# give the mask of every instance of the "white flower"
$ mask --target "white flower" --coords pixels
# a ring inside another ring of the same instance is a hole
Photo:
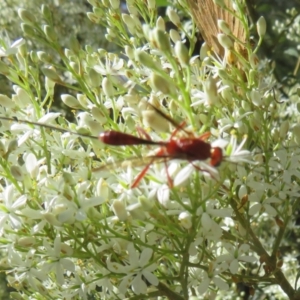
[[[31,249],[26,255],[16,251],[12,246],[9,246],[7,253],[8,253],[8,259],[10,266],[14,268],[13,270],[14,274],[14,278],[19,284],[24,281],[28,282],[33,289],[38,290],[37,283],[36,279],[43,281],[47,279],[46,274],[37,268],[37,262],[34,258],[35,250]]]
[[[117,273],[127,274],[122,280],[119,286],[119,290],[122,294],[126,294],[128,287],[131,286],[134,293],[138,295],[141,294],[145,294],[147,290],[147,284],[143,281],[142,276],[151,284],[155,286],[158,285],[159,282],[156,276],[152,273],[157,267],[157,265],[153,263],[148,265],[153,253],[153,249],[147,248],[143,249],[140,256],[134,247],[133,244],[129,244],[127,248],[129,261],[129,265],[122,265],[118,263],[112,262],[108,259],[107,264],[108,269],[112,272]]]
[[[52,270],[54,270],[56,277],[57,283],[61,286],[64,282],[64,268],[74,273],[75,269],[74,263],[69,259],[64,257],[65,254],[71,257],[73,253],[73,249],[69,246],[61,242],[60,236],[57,236],[54,241],[53,248],[45,238],[44,242],[44,246],[46,249],[46,258],[48,255],[48,258],[45,262],[42,268],[43,272],[48,273]]]
[[[199,285],[197,289],[200,294],[202,294],[206,292],[209,287],[209,285],[212,281],[220,290],[228,290],[229,286],[226,282],[221,279],[218,275],[219,274],[225,271],[228,267],[226,263],[218,264],[214,263],[210,263],[208,272],[203,271],[203,276]]]
[[[11,227],[11,228],[16,229],[20,228],[22,224],[22,219],[18,216],[19,212],[19,208],[24,205],[27,199],[28,198],[24,195],[23,195],[16,199],[15,194],[14,195],[15,187],[12,185],[8,185],[10,186],[7,186],[2,194],[3,202],[0,206],[0,233],[2,234],[5,228],[6,228],[6,224],[9,220]]]
[[[0,57],[3,57],[16,54],[18,52],[18,48],[25,43],[25,41],[22,37],[14,42],[9,46],[10,41],[7,41],[6,45],[5,45],[2,47],[0,47]]]
[[[225,254],[218,257],[216,261],[219,262],[225,262],[229,263],[229,268],[232,274],[236,274],[238,271],[239,265],[239,261],[254,263],[256,260],[256,258],[252,256],[244,255],[244,253],[248,252],[250,248],[251,247],[247,244],[243,244],[237,249],[232,245],[228,243],[224,243],[224,246],[228,252],[228,254]]]

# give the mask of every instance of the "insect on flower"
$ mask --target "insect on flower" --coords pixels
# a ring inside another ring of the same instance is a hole
[[[0,119],[10,121],[28,124],[52,129],[57,131],[73,133],[79,136],[86,137],[94,139],[98,139],[105,144],[113,146],[122,146],[145,145],[158,147],[154,155],[148,156],[144,159],[142,159],[142,164],[146,166],[143,169],[135,179],[131,185],[131,189],[137,187],[146,174],[150,167],[155,162],[161,162],[165,164],[168,182],[169,186],[172,187],[173,182],[168,172],[167,166],[167,162],[174,159],[185,160],[192,164],[199,171],[208,171],[200,168],[193,163],[197,161],[209,161],[210,166],[215,167],[219,166],[223,159],[222,149],[219,147],[212,147],[212,145],[206,141],[210,137],[210,132],[207,132],[198,137],[196,137],[191,133],[185,130],[185,122],[178,124],[175,121],[151,104],[147,103],[155,112],[172,124],[175,128],[168,141],[153,141],[148,134],[141,129],[139,130],[146,138],[139,137],[129,134],[113,130],[100,133],[98,137],[89,135],[81,134],[47,124],[9,118],[0,116]],[[93,170],[97,172],[104,170],[110,169],[108,164],[103,165]],[[179,131],[182,131],[185,135],[185,137],[176,137]]]
[[[169,185],[172,186],[173,184],[167,169],[167,161],[174,159],[186,160],[193,164],[194,161],[203,161],[210,160],[209,164],[213,167],[216,167],[220,165],[223,158],[222,149],[219,147],[212,147],[210,143],[206,142],[210,135],[210,132],[207,132],[198,137],[194,136],[183,128],[186,123],[178,124],[164,113],[149,103],[148,103],[156,112],[171,123],[175,128],[168,141],[154,141],[149,138],[151,137],[143,138],[137,137],[132,135],[116,131],[107,131],[100,133],[99,138],[103,143],[114,146],[150,145],[159,147],[155,155],[147,157],[148,161],[145,167],[135,179],[131,186],[133,188],[137,187],[140,182],[147,172],[152,164],[157,160],[162,161],[165,165]],[[176,135],[180,129],[189,136],[176,138]],[[201,170],[197,166],[193,166],[197,169]],[[102,170],[101,166],[98,170]]]

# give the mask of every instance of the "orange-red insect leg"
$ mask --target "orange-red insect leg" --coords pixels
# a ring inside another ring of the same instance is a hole
[[[204,141],[208,139],[210,137],[211,133],[210,132],[206,132],[204,133],[200,136],[197,138]]]

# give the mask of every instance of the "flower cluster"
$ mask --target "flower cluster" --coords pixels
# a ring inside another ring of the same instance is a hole
[[[38,25],[29,11],[21,9],[19,13],[25,38],[42,41],[60,59],[54,59],[46,52],[28,50],[29,44],[22,39],[10,45],[3,42],[0,51],[0,73],[11,81],[13,89],[12,96],[0,95],[0,199],[1,245],[7,256],[8,282],[23,297],[63,299],[83,298],[110,299],[164,297],[170,299],[207,298],[223,292],[235,298],[233,284],[244,284],[253,289],[258,285],[262,288],[274,283],[289,292],[288,281],[297,275],[292,271],[284,272],[278,253],[285,231],[293,227],[292,213],[299,197],[298,185],[300,152],[293,145],[299,145],[299,132],[296,121],[280,122],[290,105],[274,100],[275,82],[265,61],[259,61],[250,42],[243,43],[248,59],[236,52],[236,62],[217,56],[204,43],[199,54],[193,55],[196,29],[191,21],[183,17],[189,13],[186,5],[179,1],[167,9],[167,18],[176,26],[169,31],[164,19],[157,15],[156,1],[127,1],[126,14],[118,0],[102,1],[89,0],[94,10],[86,15],[91,21],[107,28],[106,39],[121,47],[120,55],[72,41],[69,48],[61,48],[55,28],[50,24]],[[189,155],[174,158],[171,154],[157,156],[168,141],[184,137],[193,141],[200,138],[213,150],[222,149],[223,155],[220,167],[211,166],[212,154],[205,160],[194,161]],[[108,130],[123,132],[162,143],[155,145],[131,145],[124,135],[116,135],[112,147],[98,140],[97,134]],[[51,109],[56,86],[63,86],[69,91],[59,99],[75,113],[72,120]],[[225,20],[218,22],[223,31],[220,42],[225,48],[239,42],[228,29]],[[235,1],[235,16],[241,16],[245,10],[240,1]],[[260,18],[257,27],[260,38],[264,37],[265,21]],[[283,267],[293,270],[296,261],[290,258]],[[244,23],[244,29],[249,37],[249,25]]]

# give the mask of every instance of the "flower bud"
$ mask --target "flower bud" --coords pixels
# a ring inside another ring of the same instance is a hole
[[[253,91],[252,89],[249,96],[252,103],[256,106],[261,106],[262,104],[262,99],[261,95],[258,91],[253,89]]]
[[[33,244],[34,246],[36,242],[36,239],[32,236],[26,236],[19,238],[17,241],[17,245],[21,246],[22,247],[28,248],[32,248]]]
[[[178,58],[180,63],[183,67],[187,67],[189,63],[189,52],[186,46],[180,41],[176,42],[174,49],[175,51],[175,53],[177,57]]]
[[[50,95],[53,95],[54,94],[54,90],[55,82],[53,81],[47,77],[45,79],[45,88],[48,93],[50,93]]]
[[[33,14],[31,13],[27,10],[21,8],[19,9],[18,10],[18,14],[21,20],[26,23],[29,24],[33,24],[37,21],[36,20]]]
[[[159,67],[158,63],[155,62],[152,56],[151,56],[144,51],[138,49],[138,50],[135,51],[136,60],[140,62],[140,63],[148,68],[153,70],[157,70],[160,71],[161,69]]]
[[[168,5],[166,13],[168,17],[173,24],[178,27],[180,27],[181,24],[180,19],[178,15],[174,9],[173,9],[169,6]]]
[[[233,43],[231,39],[226,35],[221,33],[217,35],[217,38],[220,44],[224,49],[228,49],[228,50],[233,48]]]
[[[101,197],[100,196],[105,199],[108,199],[109,195],[109,189],[106,181],[102,178],[100,178],[96,186],[96,196],[97,196]]]
[[[78,55],[81,49],[81,46],[77,38],[73,35],[72,35],[70,39],[69,46],[70,44],[70,49],[76,54]]]
[[[78,101],[74,96],[67,94],[62,94],[61,97],[62,100],[65,105],[71,108],[78,109],[82,108],[81,107],[80,103]]]
[[[214,77],[210,77],[203,83],[204,93],[206,94],[206,98],[209,105],[217,105],[219,102],[218,92],[217,90],[216,79],[212,78]]]
[[[129,4],[128,2],[130,1],[127,1],[127,7],[128,10],[130,14],[134,15],[139,16],[139,12],[136,6],[132,4]]]
[[[123,201],[118,200],[114,200],[112,205],[112,209],[114,213],[118,218],[121,221],[126,221],[128,218],[128,216],[125,205],[124,205]]]
[[[152,30],[152,34],[153,42],[155,46],[156,47],[163,52],[171,53],[171,46],[170,42],[169,37],[166,33],[162,31],[157,28],[156,28]]]
[[[43,30],[46,36],[49,41],[54,42],[57,40],[57,36],[53,28],[48,25],[45,25],[43,28]]]
[[[209,48],[207,44],[205,43],[207,42],[204,42],[201,47],[200,52],[200,59],[203,60],[208,56],[207,54],[209,50]]]
[[[153,87],[157,90],[161,92],[166,95],[171,95],[173,90],[175,90],[175,87],[171,84],[163,77],[155,73],[152,73],[150,77],[150,81]]]
[[[107,77],[105,77],[102,81],[102,86],[104,94],[108,97],[111,97],[115,95],[115,90],[110,80],[109,81]]]
[[[12,140],[11,140],[8,146],[7,154],[9,154],[18,148],[18,141],[14,139]]]
[[[52,61],[52,60],[51,56],[47,53],[43,51],[39,51],[36,53],[38,58],[41,62],[48,63]]]
[[[177,30],[173,29],[171,29],[169,33],[171,39],[175,44],[177,41],[181,41],[181,38]]]
[[[156,7],[156,0],[147,0],[148,6],[148,7],[150,10],[154,10]]]
[[[154,130],[158,132],[167,132],[169,129],[169,122],[163,117],[159,114],[153,109],[146,109],[148,110],[143,110],[142,113],[143,124],[150,127]]]
[[[192,226],[192,218],[190,213],[188,212],[184,212],[180,213],[180,214],[178,218],[180,222],[180,225],[186,229],[190,229]]]
[[[231,29],[229,27],[228,23],[223,20],[218,20],[218,26],[219,28],[224,34],[229,35],[231,34]]]
[[[256,54],[252,53],[251,53],[249,57],[249,61],[252,68],[255,69],[257,68],[259,60]]]
[[[165,22],[163,18],[160,16],[159,16],[156,22],[156,27],[160,30],[164,32],[165,32],[166,28],[165,26]]]
[[[257,81],[256,80],[258,74],[256,70],[252,69],[249,71],[249,81],[248,79],[249,84],[251,84]]]
[[[300,145],[300,123],[299,125],[295,125],[292,130],[293,138],[296,144],[299,145]]]
[[[43,4],[41,8],[41,11],[43,16],[45,20],[50,21],[51,21],[52,17],[52,13],[48,5]]]
[[[25,162],[26,169],[28,173],[29,173],[31,178],[33,179],[37,178],[39,170],[36,157],[35,156],[33,153],[29,153],[26,157]]]
[[[238,195],[239,199],[242,200],[244,196],[248,194],[247,189],[247,188],[244,184],[239,188]]]
[[[91,87],[95,88],[100,86],[101,84],[101,78],[97,72],[93,69],[90,69],[88,73],[88,77],[90,81],[91,85]]]
[[[133,48],[127,45],[125,47],[125,52],[127,56],[130,60],[134,60],[135,56],[135,52]]]
[[[10,170],[12,175],[17,181],[22,182],[24,181],[24,175],[21,168],[19,167],[21,166],[14,165],[12,166],[11,166]],[[3,155],[1,154],[0,154],[1,156]]]
[[[110,4],[113,9],[116,10],[120,7],[120,0],[110,0]]]
[[[60,83],[62,82],[58,74],[57,74],[55,69],[53,68],[43,68],[41,69],[44,75],[48,78],[55,82]]]
[[[31,26],[25,23],[22,23],[21,26],[21,28],[25,35],[32,37],[35,37],[36,36],[36,32],[34,28]]]
[[[258,20],[256,25],[258,34],[261,39],[265,34],[266,32],[266,21],[264,17],[262,15]]]
[[[289,122],[290,121],[286,120],[281,123],[279,131],[279,135],[281,139],[285,139],[287,138],[287,134],[289,130]]]

